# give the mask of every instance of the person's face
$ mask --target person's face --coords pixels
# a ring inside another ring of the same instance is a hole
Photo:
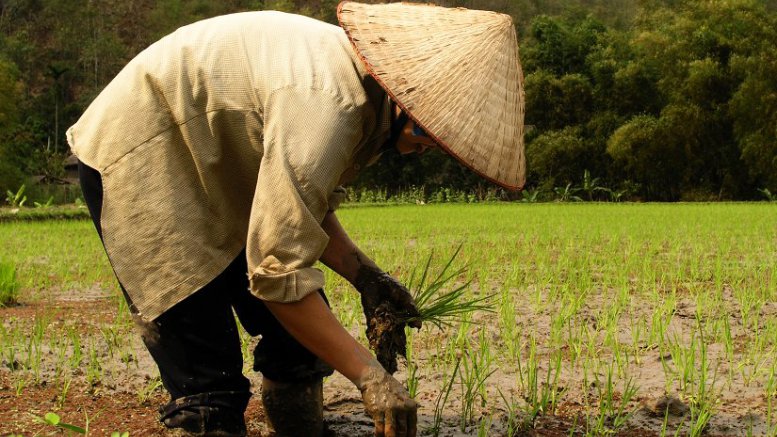
[[[408,120],[401,132],[397,140],[396,147],[400,154],[404,155],[412,153],[423,154],[427,149],[437,147],[437,144],[430,138],[422,134],[418,135],[418,131],[414,132],[414,123],[412,120]]]

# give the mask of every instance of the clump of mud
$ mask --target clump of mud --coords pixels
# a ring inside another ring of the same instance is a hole
[[[406,358],[406,338],[404,328],[406,322],[396,315],[400,312],[389,302],[382,302],[375,310],[373,317],[369,318],[366,333],[371,349],[375,352],[377,359],[387,372],[393,375],[397,370],[397,354]]]
[[[667,414],[677,417],[687,414],[690,410],[689,406],[684,403],[678,398],[673,396],[666,395],[659,398],[648,410],[656,417],[662,417]]]

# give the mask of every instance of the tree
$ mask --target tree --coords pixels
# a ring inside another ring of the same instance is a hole
[[[14,63],[7,60],[0,59],[0,193],[4,193],[8,190],[16,190],[23,182],[23,175],[18,161],[12,152],[9,143],[12,137],[9,133],[18,129],[20,115],[19,106],[22,90],[18,69]]]
[[[671,139],[666,137],[666,129],[658,118],[647,115],[634,117],[634,118],[616,130],[609,140],[607,147],[607,153],[613,158],[615,165],[622,169],[624,178],[635,181],[644,186],[644,194],[650,198],[658,200],[678,200],[680,196],[681,181],[677,178],[677,174],[682,174],[684,163],[683,153]]]

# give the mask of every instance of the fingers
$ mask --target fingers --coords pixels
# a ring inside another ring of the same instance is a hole
[[[417,405],[410,410],[408,414],[407,427],[407,437],[416,437],[417,429]]]
[[[393,412],[396,429],[396,437],[407,437],[407,433],[408,427],[407,422],[407,418],[409,411],[402,409],[398,409]]]
[[[386,412],[385,420],[385,437],[397,437],[396,429],[395,416],[395,411],[390,410]]]
[[[373,418],[375,425],[375,437],[386,437],[385,430],[385,426],[384,413],[379,411]]]
[[[375,437],[407,437],[416,436],[417,430],[417,404],[411,400],[401,407],[396,407],[384,412],[380,412],[373,417],[375,424]]]

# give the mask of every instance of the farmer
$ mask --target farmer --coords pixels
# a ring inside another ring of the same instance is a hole
[[[352,283],[360,293],[368,324],[378,305],[387,303],[398,318],[418,314],[408,290],[376,266],[349,238],[334,213],[345,192],[340,187],[391,146],[406,154],[438,146],[489,180],[512,189],[523,184],[522,124],[523,100],[514,28],[509,17],[496,13],[407,4],[369,5],[345,2],[337,9],[341,28],[303,17],[276,12],[249,12],[213,18],[182,27],[141,52],[106,87],[67,134],[77,158],[84,197],[147,348],[158,366],[171,402],[160,409],[163,425],[199,435],[240,436],[246,433],[244,413],[250,394],[249,380],[242,374],[242,356],[234,312],[248,334],[262,336],[254,352],[254,369],[262,372],[262,399],[268,420],[278,435],[311,436],[322,434],[322,378],[337,370],[361,390],[366,411],[374,419],[376,435],[415,436],[417,404],[406,391],[334,318],[323,292],[324,276],[314,265],[318,260]]]

